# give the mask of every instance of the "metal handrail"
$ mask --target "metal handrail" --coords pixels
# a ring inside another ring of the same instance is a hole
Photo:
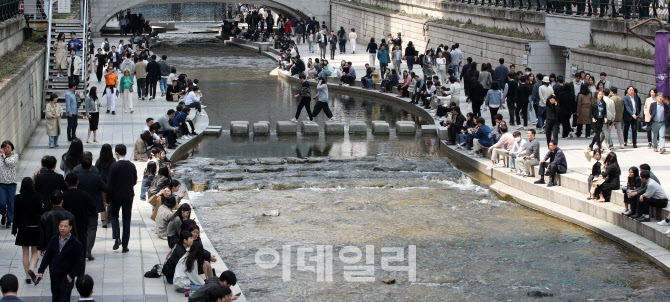
[[[82,54],[82,82],[84,83],[84,87],[86,87],[87,80],[87,76],[86,72],[89,65],[87,52],[88,40],[87,26],[88,24],[88,0],[84,0],[83,15],[82,25],[83,25],[82,41],[83,45]]]
[[[47,50],[45,61],[45,78],[43,90],[45,95],[47,90],[49,81],[49,73],[50,69],[49,66],[51,54],[52,47],[51,43],[52,39],[51,38],[53,15],[53,4],[55,1],[51,0],[53,1],[49,1],[49,6],[47,12],[48,23],[47,42]],[[43,97],[43,101],[47,98]]]

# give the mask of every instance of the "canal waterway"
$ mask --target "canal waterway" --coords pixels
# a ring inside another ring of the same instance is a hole
[[[208,236],[229,268],[235,272],[247,298],[251,301],[516,301],[536,299],[528,294],[538,291],[549,296],[542,299],[549,301],[670,301],[670,277],[645,259],[590,231],[501,199],[482,185],[475,183],[439,153],[436,137],[418,135],[380,137],[370,134],[360,137],[275,137],[234,138],[224,133],[221,137],[202,140],[193,157],[179,163],[174,176],[186,183],[207,183],[207,192],[190,194],[196,212]],[[169,43],[153,51],[170,56],[168,61],[192,79],[199,78],[211,124],[226,126],[231,120],[268,121],[289,120],[298,102],[291,96],[296,88],[270,75],[274,62],[249,51],[210,43],[198,44],[191,40],[187,44]],[[421,120],[381,100],[331,93],[331,107],[338,120],[387,120],[392,124],[399,120]],[[393,269],[410,264],[408,254],[415,250],[416,275]],[[385,263],[395,254],[381,248],[397,248],[405,254],[396,262]],[[371,276],[370,280],[351,281],[351,276]],[[325,117],[321,116],[316,120],[323,125]]]

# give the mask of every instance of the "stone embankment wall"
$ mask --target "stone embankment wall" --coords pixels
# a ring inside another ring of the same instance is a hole
[[[6,53],[14,49],[23,42],[24,38],[24,34],[23,29],[26,23],[25,19],[22,15],[10,19],[0,23],[0,56],[2,56]]]
[[[496,67],[499,58],[504,58],[507,63],[512,63],[518,66],[523,66],[523,55],[526,54],[524,45],[528,44],[529,40],[509,37],[504,37],[462,28],[429,22],[400,15],[387,13],[340,2],[332,2],[332,26],[336,31],[341,25],[348,31],[352,28],[356,28],[358,39],[362,42],[375,38],[378,43],[381,38],[385,38],[389,32],[394,35],[400,31],[403,35],[403,48],[410,40],[414,43],[416,50],[423,53],[427,45],[431,48],[436,48],[440,44],[451,45],[458,42],[465,58],[472,57],[476,63],[489,62]],[[365,48],[357,51],[365,52]]]
[[[2,115],[0,122],[0,139],[12,141],[16,149],[15,152],[20,154],[28,142],[41,119],[45,66],[45,58],[46,50],[42,49],[28,58],[24,66],[19,69],[15,74],[9,77],[4,83],[0,82],[0,111]]]

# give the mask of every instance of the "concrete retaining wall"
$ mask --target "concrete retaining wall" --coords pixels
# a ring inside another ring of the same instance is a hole
[[[25,18],[21,15],[14,18],[5,21],[0,23],[0,56],[2,56],[6,53],[13,50],[24,41],[24,36],[23,29],[26,24]]]
[[[423,53],[429,39],[430,41],[429,47],[437,48],[439,44],[451,45],[458,42],[465,58],[472,57],[474,61],[479,63],[488,62],[497,67],[498,58],[504,58],[507,64],[512,63],[523,67],[523,55],[527,53],[524,46],[530,41],[523,39],[500,36],[452,26],[445,25],[407,17],[400,15],[387,13],[340,2],[332,2],[332,26],[336,29],[342,26],[346,29],[355,28],[361,41],[367,41],[371,38],[380,39],[390,33],[403,32],[403,47],[411,40],[418,52]],[[424,36],[424,25],[428,26]]]
[[[41,118],[42,104],[42,97],[44,84],[45,50],[41,50],[26,61],[26,64],[6,82],[0,86],[0,111],[2,115],[0,122],[0,137],[4,140],[11,140],[16,148],[15,152],[20,154],[29,141]]]
[[[640,96],[646,98],[649,90],[655,87],[655,78],[654,61],[645,59],[596,51],[587,49],[571,49],[568,66],[573,67],[577,67],[578,70],[583,70],[594,75],[598,78],[600,72],[606,72],[612,85],[618,88],[620,97],[624,95],[623,91],[627,86],[632,86],[638,89]]]

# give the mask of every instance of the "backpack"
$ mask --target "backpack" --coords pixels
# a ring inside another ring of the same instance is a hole
[[[414,62],[416,63],[414,64],[418,63],[422,68],[423,66],[423,64],[424,54],[422,54],[418,56],[418,60]]]
[[[110,50],[110,46],[108,42],[105,42],[103,46],[103,50],[106,52],[109,52]]]

